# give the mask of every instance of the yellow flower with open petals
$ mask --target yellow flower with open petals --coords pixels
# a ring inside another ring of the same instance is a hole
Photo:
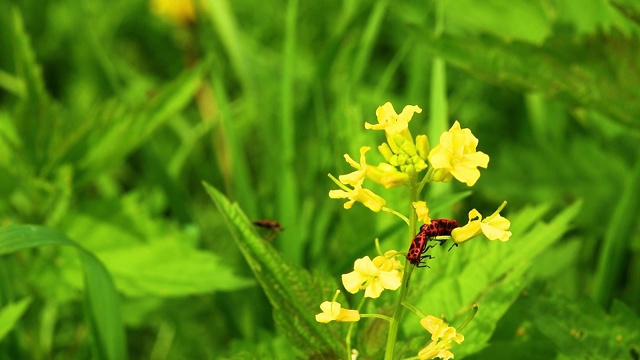
[[[365,129],[381,130],[385,130],[386,133],[391,134],[401,134],[408,129],[408,125],[414,113],[421,113],[422,109],[415,105],[406,105],[400,115],[396,113],[391,103],[387,102],[376,110],[376,114],[379,124],[373,124],[365,123]]]
[[[450,352],[452,340],[459,344],[464,340],[464,335],[457,333],[457,330],[453,327],[448,326],[443,320],[431,315],[429,315],[419,321],[423,327],[432,334],[430,343],[417,354],[420,359],[429,359],[440,358],[446,360],[454,358],[454,354]]]
[[[454,229],[451,234],[455,243],[457,244],[465,242],[478,235],[483,234],[490,240],[508,241],[512,233],[508,230],[510,226],[510,221],[499,214],[501,210],[507,203],[503,202],[499,209],[491,215],[483,220],[482,216],[476,209],[472,209],[469,213],[469,222],[464,226]]]
[[[392,103],[388,102],[377,108],[376,113],[378,124],[365,123],[365,128],[375,130],[384,130],[389,145],[395,154],[401,152],[401,147],[404,142],[414,143],[408,128],[408,124],[412,118],[414,113],[421,113],[422,109],[415,105],[407,105],[400,114],[395,113]]]
[[[440,138],[440,143],[430,151],[428,158],[434,170],[434,180],[447,182],[453,177],[469,186],[473,186],[479,178],[480,173],[477,167],[487,168],[490,156],[476,150],[478,140],[471,132],[468,128],[462,129],[456,120],[450,130],[442,134]]]
[[[362,188],[362,180],[355,185],[353,189],[343,190],[329,190],[329,197],[335,199],[346,198],[350,199],[344,205],[344,209],[350,209],[356,201],[360,202],[374,212],[380,212],[385,205],[386,207],[386,201],[381,197],[370,190]]]
[[[333,301],[324,301],[320,306],[322,313],[316,314],[316,321],[323,323],[327,323],[331,321],[348,322],[355,322],[360,320],[360,315],[357,310],[347,309],[342,308],[340,303]]]
[[[355,293],[365,288],[365,297],[378,298],[384,289],[395,290],[400,286],[402,278],[402,273],[395,263],[400,264],[394,259],[388,259],[384,256],[377,256],[373,261],[367,256],[356,260],[354,264],[354,271],[347,274],[342,274],[342,281],[346,290],[351,293]]]

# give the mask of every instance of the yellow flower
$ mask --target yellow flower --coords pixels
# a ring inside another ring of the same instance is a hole
[[[401,134],[408,129],[408,124],[414,113],[421,113],[422,109],[415,105],[409,105],[405,106],[401,114],[396,113],[391,103],[387,102],[376,110],[377,119],[379,124],[373,124],[365,123],[365,129],[384,130],[388,134]]]
[[[150,5],[151,11],[157,16],[178,25],[183,25],[195,21],[195,9],[192,0],[151,0]]]
[[[347,274],[342,274],[342,281],[345,289],[351,293],[355,293],[365,288],[365,297],[378,298],[384,289],[395,290],[400,286],[402,278],[401,265],[399,261],[394,258],[389,259],[384,256],[376,256],[373,261],[367,256],[363,258],[357,259],[354,264],[354,271]]]
[[[354,186],[358,183],[365,178],[367,171],[368,166],[366,163],[366,158],[365,154],[370,150],[370,147],[364,146],[360,148],[360,161],[359,163],[355,161],[347,154],[344,155],[345,159],[351,166],[357,169],[357,170],[351,173],[344,175],[340,175],[339,178],[340,182]]]
[[[354,322],[360,320],[360,315],[357,310],[345,309],[341,308],[341,304],[337,302],[333,301],[324,301],[320,306],[322,313],[316,314],[316,321],[323,323],[327,323],[331,321],[348,322]]]
[[[413,202],[412,204],[416,212],[418,219],[418,221],[420,221],[424,223],[428,223],[431,221],[430,216],[430,211],[428,207],[427,206],[425,201],[416,201],[418,202]]]
[[[414,113],[421,113],[422,111],[417,105],[406,105],[400,115],[396,113],[391,103],[388,102],[377,108],[376,113],[378,124],[373,124],[365,123],[365,129],[384,130],[389,145],[395,154],[401,152],[400,148],[405,141],[414,142],[408,129],[408,125]]]
[[[499,214],[499,213],[506,204],[506,200],[494,213],[483,220],[482,216],[476,209],[472,209],[468,214],[469,220],[468,224],[465,225],[452,231],[452,235],[453,239],[456,244],[462,243],[469,240],[474,237],[483,234],[490,240],[508,241],[512,233],[508,230],[510,226],[510,221]]]
[[[361,181],[354,185],[354,189],[349,189],[345,187],[348,190],[329,190],[329,197],[335,199],[346,198],[350,199],[344,205],[344,209],[350,209],[356,201],[360,202],[374,212],[380,212],[385,205],[386,207],[386,201],[381,197],[370,190],[362,188],[362,178]]]
[[[468,128],[462,129],[456,120],[450,130],[442,134],[440,138],[440,143],[430,151],[428,158],[434,170],[434,180],[447,182],[453,177],[469,186],[473,186],[480,176],[480,173],[477,167],[487,168],[490,156],[476,150],[478,140],[471,132]]]
[[[449,351],[451,348],[451,341],[454,341],[459,344],[464,341],[464,337],[462,334],[458,334],[455,328],[447,325],[443,320],[431,315],[428,315],[420,321],[421,325],[432,334],[430,343],[417,354],[420,359],[429,359],[440,358],[446,360],[454,358],[454,354]]]

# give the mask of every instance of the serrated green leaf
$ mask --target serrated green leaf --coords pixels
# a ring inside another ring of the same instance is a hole
[[[464,330],[465,342],[456,351],[456,355],[469,355],[483,349],[491,337],[498,321],[508,309],[531,279],[530,270],[535,263],[536,257],[562,237],[579,211],[581,203],[577,202],[559,214],[548,224],[540,223],[540,217],[545,213],[539,209],[549,209],[545,204],[536,209],[526,209],[522,213],[511,216],[513,237],[506,243],[484,241],[477,239],[475,244],[461,245],[459,249],[451,250],[461,253],[461,257],[443,252],[430,262],[432,273],[418,275],[413,278],[411,291],[409,295],[410,301],[420,309],[426,309],[427,313],[436,315],[445,314],[454,325],[471,311],[470,304],[477,303],[479,307],[478,313]],[[419,335],[409,341],[412,349],[419,350],[419,345],[426,346],[424,331],[417,322],[406,323],[405,330]],[[531,228],[532,216],[536,225]],[[530,229],[521,233],[520,229]],[[422,285],[413,286],[415,282]],[[415,302],[417,292],[419,299]],[[433,295],[420,296],[425,293]],[[426,281],[421,280],[426,275]],[[443,257],[440,263],[436,262]]]
[[[4,308],[0,309],[0,341],[11,331],[20,318],[24,313],[27,309],[31,301],[31,297],[27,297],[17,302],[6,305]]]
[[[279,330],[294,344],[310,356],[329,357],[342,357],[345,350],[340,334],[340,324],[321,324],[315,321],[315,314],[319,312],[319,306],[322,301],[329,300],[336,288],[336,284],[321,277],[312,277],[305,269],[295,266],[274,249],[270,244],[257,234],[252,224],[236,204],[231,204],[225,196],[204,181],[204,187],[226,220],[232,235],[274,308],[274,319]]]
[[[0,255],[7,254],[20,250],[49,245],[59,245],[70,246],[78,250],[84,268],[85,288],[85,304],[90,315],[89,321],[96,348],[96,357],[100,359],[117,360],[127,358],[126,343],[123,325],[120,316],[118,295],[109,274],[99,260],[92,254],[64,235],[45,227],[25,225],[5,227],[0,229]]]
[[[556,345],[558,351],[571,358],[594,359],[622,359],[627,358],[632,346],[640,343],[640,319],[629,309],[621,303],[614,304],[612,315],[607,315],[598,305],[588,300],[572,301],[557,295],[548,297],[540,295],[530,297],[528,307],[531,311],[530,317],[541,332],[552,342]]]
[[[230,268],[215,254],[197,249],[194,238],[199,237],[185,229],[170,225],[163,221],[159,221],[140,209],[140,198],[135,192],[120,199],[97,201],[85,204],[82,214],[73,213],[68,215],[65,225],[69,235],[76,239],[81,239],[84,246],[95,254],[104,264],[110,272],[119,291],[131,297],[149,296],[181,296],[206,293],[214,291],[229,291],[243,288],[256,284],[253,280],[234,275]],[[75,271],[76,267],[69,263],[68,270]],[[71,273],[72,279],[78,278]]]
[[[535,46],[521,42],[504,42],[495,37],[460,38],[449,35],[444,35],[439,37],[427,36],[423,38],[430,52],[445,59],[451,64],[478,76],[499,84],[542,93],[550,97],[555,97],[570,104],[588,107],[607,115],[623,123],[640,126],[640,94],[637,90],[637,85],[640,81],[640,72],[637,65],[640,60],[640,40],[636,37],[625,37],[619,33],[615,32],[609,35],[599,34],[577,41],[572,37],[552,37],[541,46]]]
[[[227,291],[236,290],[250,286],[255,283],[252,280],[238,277],[232,273],[230,269],[220,262],[219,258],[210,253],[196,250],[189,246],[175,242],[164,241],[147,245],[135,245],[97,253],[98,257],[102,260],[111,273],[118,289],[128,296],[136,297],[153,295],[158,296],[182,296],[217,291]]]

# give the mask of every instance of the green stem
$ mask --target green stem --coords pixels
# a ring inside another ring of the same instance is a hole
[[[346,338],[346,345],[347,355],[346,359],[351,359],[351,338],[353,330],[358,322],[352,322],[349,327],[348,330]],[[364,297],[363,297],[360,302],[356,310],[359,312],[364,304],[366,298]]]
[[[396,340],[400,322],[405,307],[402,305],[405,301],[410,279],[414,266],[408,262],[405,257],[404,267],[405,269],[403,276],[400,292],[395,305],[395,309],[391,319],[385,352],[384,360],[391,360],[393,359]],[[409,224],[409,238],[414,238],[417,221],[417,216],[412,204],[417,200],[418,190],[417,177],[413,176],[410,181]]]
[[[363,318],[376,318],[391,322],[392,318],[381,314],[377,314],[373,313],[371,314],[360,314],[360,317]]]

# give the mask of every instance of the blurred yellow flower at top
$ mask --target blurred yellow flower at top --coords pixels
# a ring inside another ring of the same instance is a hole
[[[487,168],[490,157],[482,152],[475,151],[479,140],[471,133],[469,128],[461,129],[459,122],[455,121],[450,130],[441,135],[439,144],[431,150],[428,157],[429,161],[438,175],[437,181],[449,181],[452,176],[469,186],[473,186],[481,175],[477,167]]]
[[[159,17],[178,25],[184,25],[195,21],[195,9],[192,0],[150,0],[150,6],[152,13]]]

